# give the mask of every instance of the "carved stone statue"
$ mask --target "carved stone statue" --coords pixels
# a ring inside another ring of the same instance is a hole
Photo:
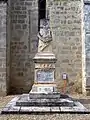
[[[41,19],[40,24],[40,30],[38,34],[39,41],[38,48],[38,52],[48,52],[52,51],[52,46],[51,48],[50,42],[52,41],[52,37],[49,25],[49,20],[45,19]]]

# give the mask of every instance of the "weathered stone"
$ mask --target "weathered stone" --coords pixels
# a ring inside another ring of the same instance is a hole
[[[21,24],[17,24],[16,26],[15,24],[15,29],[21,29]]]
[[[18,15],[17,18],[22,20],[28,16],[25,15]]]
[[[26,20],[18,20],[18,23],[22,23],[21,24],[26,22],[24,21]]]
[[[85,108],[80,102],[78,102],[75,100],[72,101],[70,97],[69,97],[65,99],[62,96],[62,98],[57,100],[55,99],[42,99],[38,100],[37,98],[35,99],[29,99],[28,97],[28,93],[27,95],[23,95],[18,97],[18,98],[16,97],[9,102],[1,112],[1,114],[12,113],[20,113],[18,114],[23,113],[45,113],[43,112],[47,113],[45,112],[52,113],[63,113],[61,112],[68,113],[90,113],[90,111]]]
[[[38,29],[35,27],[38,21],[38,16],[33,14],[34,11],[34,14],[36,10],[32,11],[31,10],[32,15],[27,12],[31,9],[32,5],[32,3],[34,8],[38,6],[37,4],[34,5],[31,0],[19,0],[17,1],[12,1],[11,3],[14,8],[12,9],[10,9],[11,15],[11,26],[13,27],[12,31],[11,42],[10,40],[11,46],[11,53],[12,63],[11,62],[12,69],[11,76],[12,80],[14,76],[14,80],[10,83],[12,83],[11,87],[14,88],[13,91],[24,91],[26,88],[28,92],[28,90],[31,88],[27,87],[25,88],[25,85],[26,87],[28,82],[30,86],[32,85],[33,77],[33,64],[31,58],[29,62],[28,53],[29,51],[30,55],[34,54],[33,55],[32,59],[34,56],[35,51],[36,53],[36,45],[33,45],[31,42],[31,38],[30,33],[31,35],[31,29],[34,27],[36,31],[35,33],[33,29],[33,35],[36,36],[37,34]],[[29,63],[30,62],[32,63],[28,66],[27,64],[27,69],[24,67],[25,63]],[[19,82],[21,83],[19,85],[14,83],[14,81],[20,81]],[[34,24],[32,24],[33,20],[33,18],[36,18]],[[20,90],[19,87],[21,88],[21,87],[24,89]],[[33,47],[32,52],[31,49],[32,45]],[[20,8],[17,8],[17,6],[20,6]],[[35,40],[37,40],[36,38],[35,36]],[[30,18],[29,16],[30,14]],[[29,81],[30,79],[30,83]],[[20,82],[22,81],[22,83]],[[20,64],[21,63],[23,64]],[[21,69],[18,69],[19,68]],[[18,90],[15,90],[16,89]]]
[[[25,5],[31,6],[32,4],[32,2],[25,2]]]
[[[64,71],[65,72],[67,73],[69,77],[69,81],[73,80],[71,79],[76,79],[76,75],[72,76],[71,77],[72,72],[75,72],[76,74],[76,70],[72,69],[74,70],[70,69],[73,68],[76,66],[77,66],[77,74],[80,70],[80,72],[82,71],[78,68],[80,68],[83,66],[79,63],[81,63],[81,61],[75,61],[75,63],[74,63],[69,60],[73,59],[71,60],[77,59],[81,59],[82,50],[80,49],[78,49],[78,45],[82,45],[80,44],[81,38],[80,39],[81,33],[81,27],[79,26],[81,23],[81,19],[80,15],[81,9],[79,6],[75,6],[75,2],[69,1],[69,3],[65,1],[60,1],[60,4],[58,0],[58,3],[61,5],[57,6],[53,1],[53,7],[49,5],[50,1],[49,0],[47,7],[50,13],[51,26],[53,33],[53,48],[56,48],[54,49],[53,49],[55,54],[57,54],[58,59],[57,57],[56,72],[57,72],[56,79],[61,79],[57,76],[63,76],[61,75]],[[78,14],[78,18],[76,17],[77,15],[75,14]],[[81,4],[80,1],[79,2],[78,0],[79,4]],[[60,53],[60,55],[58,54],[56,53]],[[70,57],[69,55],[73,55],[71,56]],[[67,68],[72,67],[69,69]],[[65,55],[69,56],[68,58],[67,56]],[[60,68],[57,67],[60,66]],[[64,5],[65,2],[65,7]],[[61,42],[61,47],[60,45]],[[55,31],[55,35],[54,33]]]
[[[23,29],[27,29],[27,24],[25,24],[21,27],[23,27]]]
[[[7,23],[7,44],[8,42],[7,49],[7,55],[8,57],[10,53],[11,60],[9,60],[11,71],[10,73],[12,86],[13,87],[17,88],[17,86],[15,86],[14,82],[18,81],[18,82],[22,81],[23,87],[24,89],[26,85],[27,92],[30,89],[27,89],[27,85],[29,78],[30,80],[30,87],[32,84],[34,73],[33,67],[34,67],[32,59],[37,51],[38,41],[37,37],[38,27],[38,4],[37,0],[12,0],[8,5],[8,11],[7,18],[8,16]],[[61,1],[51,0],[47,0],[46,3],[46,11],[47,15],[46,15],[50,20],[50,28],[52,32],[53,41],[52,45],[53,47],[53,51],[57,58],[56,69],[56,83],[59,79],[61,83],[60,77],[60,75],[61,77],[63,72],[67,72],[70,81],[73,79],[77,79],[75,75],[73,74],[81,73],[82,69],[82,64],[83,60],[82,59],[82,54],[84,57],[84,53],[82,53],[83,48],[82,47],[82,42],[85,42],[82,40],[81,29],[82,22],[81,18],[82,10],[82,2],[79,0],[67,0]],[[6,14],[5,10],[6,8],[6,4],[0,3],[0,32],[0,41],[3,41],[2,43],[0,42],[0,56],[3,58],[7,57],[6,56],[6,49],[3,48],[6,48]],[[87,34],[86,39],[87,37],[86,44],[86,53],[89,54],[89,34]],[[6,68],[6,63],[1,63],[0,61],[0,65],[1,69],[2,67]],[[88,61],[86,65],[87,67],[87,75],[89,75],[89,65]],[[85,25],[86,27],[86,32],[89,28],[89,25]],[[23,69],[25,64],[28,70],[24,69]],[[80,81],[79,76],[77,82],[79,82]],[[85,13],[85,20],[87,18]],[[28,53],[29,55],[31,57],[28,57]],[[31,64],[27,64],[25,63],[30,63]],[[20,87],[22,86],[18,86],[18,88]],[[8,59],[10,59],[9,56]]]
[[[7,94],[6,86],[8,88],[7,84],[5,83],[7,83],[6,78],[6,10],[7,8],[6,3],[2,3],[1,1],[0,6],[0,22],[1,20],[0,29],[0,97],[2,95],[3,96]]]
[[[13,9],[18,10],[22,9],[21,8],[21,6],[17,6]]]
[[[21,8],[23,9],[21,10],[26,10],[26,6],[25,6]]]
[[[24,2],[23,1],[18,4],[23,5],[24,5]]]

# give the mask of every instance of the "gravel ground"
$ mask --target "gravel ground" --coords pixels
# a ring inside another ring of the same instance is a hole
[[[90,114],[51,114],[47,113],[49,114],[45,114],[39,115],[41,114],[34,115],[36,114],[32,114],[28,115],[30,114],[18,115],[14,114],[13,116],[12,114],[6,115],[0,115],[0,120],[90,120]],[[90,108],[90,95],[89,97],[85,97],[81,95],[74,95],[76,96],[71,96],[74,98],[83,100],[84,102],[83,101],[84,106],[88,108],[89,110]],[[0,97],[0,110],[2,110],[2,109],[11,99],[15,97],[16,96],[8,96],[4,97]]]

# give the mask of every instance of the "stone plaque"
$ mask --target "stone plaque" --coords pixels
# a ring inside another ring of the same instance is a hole
[[[36,81],[39,82],[47,83],[48,82],[53,82],[54,80],[54,71],[37,71],[36,76]]]
[[[38,87],[38,92],[43,93],[53,92],[53,86],[45,86],[41,87]]]

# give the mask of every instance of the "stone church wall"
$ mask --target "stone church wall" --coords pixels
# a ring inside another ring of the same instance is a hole
[[[7,19],[6,18],[7,3],[0,2],[0,55],[0,95],[5,95],[9,89],[11,93],[22,93],[29,92],[33,83],[34,77],[34,69],[33,58],[37,51],[38,41],[37,35],[38,31],[38,0],[8,0],[9,4],[7,14]],[[82,2],[79,0],[47,0],[46,4],[47,16],[50,20],[50,25],[52,33],[53,42],[52,47],[53,45],[53,51],[55,54],[57,59],[56,68],[56,80],[55,80],[58,87],[58,90],[61,91],[63,85],[62,74],[65,73],[68,75],[68,85],[67,90],[70,94],[72,91],[72,93],[76,92],[81,93],[82,89],[82,79],[83,81],[82,72],[82,20]],[[6,47],[6,29],[7,31],[7,50]],[[6,25],[6,19],[7,21],[7,28]],[[6,73],[7,71],[7,75],[6,77]]]
[[[33,83],[34,71],[34,67],[32,58],[33,58],[37,50],[37,41],[38,23],[38,8],[37,10],[38,5],[37,1],[33,0],[11,0],[11,4],[10,2],[11,8],[11,33],[10,48],[11,46],[10,55],[10,72],[11,70],[10,77],[10,91],[13,93],[22,93],[29,92]]]
[[[81,1],[79,0],[47,0],[46,5],[47,3],[46,8],[50,22],[53,40],[53,45],[52,43],[53,48],[53,52],[55,53],[57,59],[56,68],[56,81],[59,91],[62,89],[63,84],[62,75],[63,73],[67,73],[68,77],[68,91],[77,92],[81,92],[82,72],[82,48],[81,27]],[[38,0],[32,0],[34,1],[28,0],[12,0],[10,4],[11,4],[11,36],[10,45],[11,51],[10,56],[11,54],[10,61],[10,90],[11,92],[20,93],[29,91],[33,83],[34,75],[34,68],[33,61],[32,59],[37,51],[37,47],[38,41],[37,37],[38,27]]]
[[[0,42],[0,95],[5,94],[9,86],[10,93],[22,93],[29,92],[33,83],[34,77],[34,69],[33,58],[37,51],[38,41],[37,35],[38,31],[38,0],[9,0],[8,16],[7,33],[7,64],[7,71],[6,68],[6,3],[0,3],[0,29]],[[52,47],[53,45],[53,51],[55,54],[57,59],[56,68],[56,83],[58,87],[58,90],[61,91],[62,89],[63,84],[62,75],[63,73],[67,73],[68,77],[68,87],[67,89],[70,94],[71,90],[73,92],[81,92],[82,76],[82,41],[81,26],[82,22],[81,17],[81,11],[82,7],[81,2],[80,0],[47,0],[46,5],[47,15],[50,20],[51,31],[52,31],[53,42]],[[6,70],[8,75],[7,78],[7,82],[6,79]]]
[[[84,0],[84,23],[85,37],[85,71],[86,81],[86,85],[87,95],[90,95],[90,0]]]
[[[65,73],[68,75],[68,85],[67,90],[70,94],[72,91],[72,93],[76,92],[80,93],[82,90],[82,37],[81,30],[82,18],[81,14],[82,6],[82,2],[79,0],[47,0],[47,11],[49,11],[49,13],[48,17],[50,20],[51,29],[53,38],[53,51],[55,54],[57,59],[56,68],[56,82],[58,86],[59,91],[61,90],[63,85],[62,74]]]
[[[2,95],[6,95],[7,91],[6,75],[6,16],[7,4],[3,2],[0,2],[0,97]]]

